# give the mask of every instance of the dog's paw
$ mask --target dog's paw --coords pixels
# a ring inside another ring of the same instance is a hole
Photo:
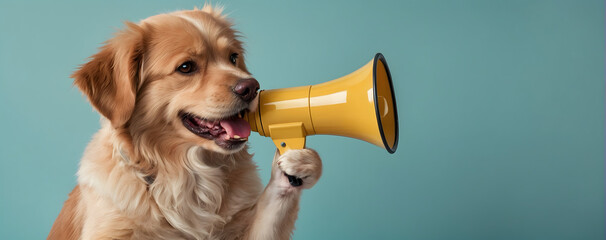
[[[274,177],[280,180],[280,185],[287,187],[288,186],[298,188],[303,188],[307,189],[313,187],[320,178],[322,171],[322,162],[317,152],[311,149],[301,149],[299,150],[288,150],[282,155],[277,154],[274,158]]]

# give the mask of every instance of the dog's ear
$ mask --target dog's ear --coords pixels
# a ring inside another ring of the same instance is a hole
[[[136,91],[144,48],[144,32],[142,27],[130,22],[126,22],[126,29],[118,32],[116,36],[105,43],[98,53],[92,56],[90,61],[82,66],[71,77],[75,79],[74,84],[86,95],[93,106],[98,112],[111,121],[113,127],[117,128],[125,124],[129,119],[134,109],[136,96]]]

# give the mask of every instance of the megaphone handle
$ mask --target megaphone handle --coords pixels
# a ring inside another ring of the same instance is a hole
[[[275,142],[274,143],[282,156],[286,151],[293,149],[301,149],[305,148],[305,137],[301,137],[303,138],[298,138],[278,139],[271,139]]]
[[[273,124],[269,126],[270,134],[273,141],[280,153],[283,154],[287,151],[293,149],[302,149],[305,147],[306,135],[304,126],[300,121],[295,123],[289,123]]]

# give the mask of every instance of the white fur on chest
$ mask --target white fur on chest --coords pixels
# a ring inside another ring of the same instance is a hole
[[[255,165],[247,153],[228,156],[218,159],[207,159],[217,155],[204,154],[204,150],[198,147],[192,147],[179,159],[163,159],[158,161],[158,171],[153,183],[148,186],[134,168],[130,167],[113,148],[111,130],[104,128],[95,135],[84,155],[78,175],[78,180],[83,190],[86,209],[83,237],[96,235],[110,231],[123,232],[133,239],[143,239],[153,236],[162,236],[172,239],[213,239],[220,234],[222,239],[227,234],[241,232],[246,225],[232,224],[234,216],[247,217],[246,211],[254,205],[262,189]]]

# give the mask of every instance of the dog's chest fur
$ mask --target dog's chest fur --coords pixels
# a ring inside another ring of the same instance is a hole
[[[146,183],[143,176],[123,158],[116,148],[115,140],[111,128],[105,126],[95,136],[85,152],[78,175],[79,185],[82,191],[82,199],[84,203],[80,205],[86,213],[84,224],[82,231],[84,238],[112,232],[112,238],[127,237],[133,239],[145,239],[161,237],[168,239],[212,239],[216,238],[227,239],[236,236],[246,228],[246,220],[252,213],[252,208],[262,189],[256,166],[248,153],[244,152],[224,157],[193,147],[184,152],[178,159],[163,159],[157,163],[162,164],[152,184]],[[123,226],[136,226],[132,229],[123,229]],[[122,231],[107,231],[111,229],[122,229]],[[104,221],[110,219],[114,221]]]

